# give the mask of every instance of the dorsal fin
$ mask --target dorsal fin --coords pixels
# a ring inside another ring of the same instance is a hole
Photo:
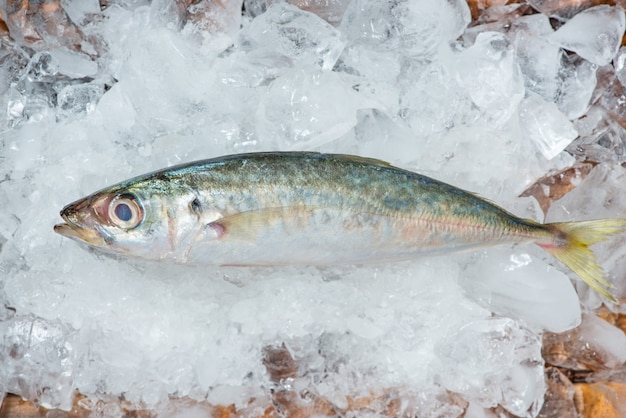
[[[391,168],[397,168],[389,163],[385,161],[373,158],[367,157],[363,157],[354,155],[346,154],[321,154],[324,155],[330,155],[342,159],[354,162],[362,163],[384,167]]]

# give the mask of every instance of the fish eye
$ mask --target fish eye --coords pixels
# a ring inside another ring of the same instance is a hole
[[[136,197],[130,194],[125,194],[114,197],[109,204],[108,216],[112,223],[118,227],[125,229],[132,229],[139,225],[143,219],[143,211]]]

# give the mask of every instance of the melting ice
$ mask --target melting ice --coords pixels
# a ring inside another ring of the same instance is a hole
[[[0,143],[0,267],[4,310],[0,314],[0,393],[11,392],[50,408],[70,409],[75,390],[95,400],[123,398],[134,406],[172,413],[166,401],[173,397],[253,409],[270,407],[273,394],[292,391],[301,403],[320,398],[337,411],[347,410],[350,399],[377,395],[400,400],[401,412],[423,416],[486,416],[486,409],[498,406],[518,416],[537,416],[545,389],[540,335],[543,331],[564,332],[581,323],[581,309],[567,273],[538,249],[519,246],[380,266],[325,269],[202,269],[107,258],[52,233],[61,207],[81,196],[131,176],[176,163],[237,152],[269,150],[313,150],[350,153],[382,159],[479,193],[521,216],[544,220],[537,202],[518,195],[547,172],[571,166],[575,159],[565,151],[577,137],[576,151],[623,161],[618,151],[624,134],[619,125],[599,117],[578,120],[583,114],[619,114],[618,104],[606,97],[597,104],[596,73],[616,56],[624,29],[624,11],[604,5],[564,18],[556,31],[543,13],[521,17],[507,30],[487,23],[469,28],[470,14],[466,2],[352,0],[303,4],[262,1],[247,1],[243,17],[240,2],[201,2],[185,12],[166,2],[111,2],[101,13],[96,2],[66,2],[55,18],[81,37],[65,37],[34,21],[27,38],[13,22],[19,11],[3,7],[11,32],[0,53],[0,103],[5,114]],[[567,195],[547,214],[550,221],[621,215],[615,206],[588,197],[599,183],[623,184],[623,168],[612,170],[596,167],[575,195]],[[283,347],[297,366],[284,381],[273,380],[263,362],[268,347]],[[621,254],[603,250],[603,263],[615,278]],[[624,78],[624,50],[616,58],[615,90]],[[600,302],[583,292],[588,307]],[[120,414],[114,404],[103,415]]]

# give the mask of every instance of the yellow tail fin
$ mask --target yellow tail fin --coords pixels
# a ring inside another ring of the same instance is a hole
[[[538,244],[573,271],[595,291],[611,302],[617,303],[617,299],[608,290],[613,287],[605,278],[605,274],[592,251],[588,247],[594,244],[605,240],[612,235],[622,232],[626,229],[626,219],[602,219],[598,220],[577,222],[552,223],[546,225],[555,229],[556,234],[561,233],[565,236],[556,238],[555,244],[547,245]]]

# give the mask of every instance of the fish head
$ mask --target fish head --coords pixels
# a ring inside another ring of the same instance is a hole
[[[197,217],[189,207],[189,203],[195,196],[189,191],[176,189],[170,184],[160,184],[152,179],[143,181],[134,181],[113,186],[78,200],[64,207],[60,213],[65,223],[55,225],[54,230],[61,235],[86,244],[103,252],[145,259],[177,258],[185,250],[182,245],[198,227]]]

